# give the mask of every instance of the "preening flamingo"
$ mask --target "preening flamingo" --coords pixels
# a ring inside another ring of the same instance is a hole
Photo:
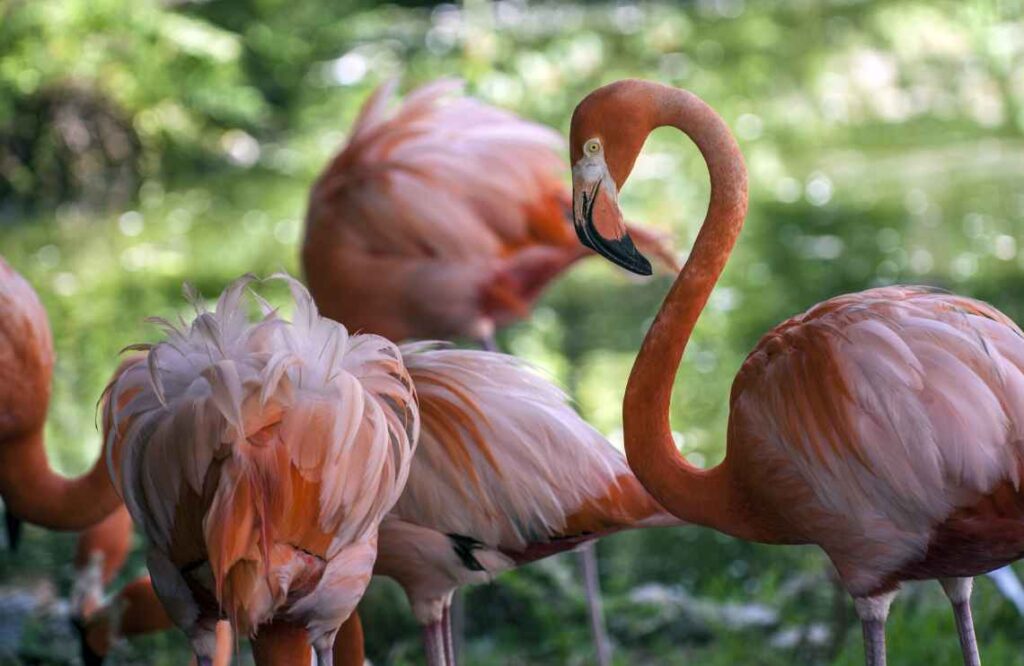
[[[346,325],[350,330],[377,333],[393,340],[474,337],[492,346],[494,329],[525,315],[548,283],[588,251],[575,242],[570,223],[570,195],[560,176],[565,167],[557,152],[563,140],[552,130],[457,93],[460,83],[444,79],[413,91],[395,112],[388,111],[395,83],[382,85],[369,97],[351,130],[347,144],[318,179],[310,195],[301,257],[306,280],[322,313]],[[631,225],[634,238],[672,270],[678,267],[659,234]]]
[[[31,286],[0,257],[0,493],[5,503],[11,533],[16,535],[19,519],[52,529],[79,530],[98,522],[115,510],[120,500],[111,483],[106,468],[101,459],[83,476],[71,480],[56,474],[49,465],[44,445],[44,428],[50,395],[54,357],[51,332],[45,310]]]
[[[349,335],[340,324],[320,317],[307,291],[288,277],[295,309],[291,323],[282,319],[261,299],[264,317],[250,323],[243,294],[251,279],[241,279],[226,289],[211,313],[191,294],[197,315],[191,325],[177,327],[163,320],[167,340],[155,345],[137,345],[132,348],[147,352],[147,362],[129,366],[108,389],[107,407],[113,410],[107,453],[130,514],[151,542],[147,562],[156,593],[173,622],[184,631],[201,666],[210,664],[215,652],[215,624],[224,615],[237,633],[253,634],[257,664],[302,663],[313,645],[320,666],[332,664],[332,645],[339,627],[351,614],[369,582],[376,553],[378,525],[404,487],[418,433],[419,416],[412,385],[396,346],[374,335]]]
[[[577,547],[583,543],[624,529],[681,524],[654,501],[630,471],[623,456],[571,408],[564,393],[537,372],[510,356],[484,351],[433,349],[423,343],[403,346],[403,356],[418,395],[422,420],[421,438],[404,493],[381,526],[379,556],[373,572],[394,578],[405,590],[416,618],[423,625],[425,648],[430,666],[455,663],[450,636],[450,606],[453,593],[463,585],[489,580],[502,571]]]
[[[980,664],[969,604],[972,577],[1018,559],[1024,552],[1024,498],[1019,490],[1024,459],[1024,336],[1012,321],[985,303],[923,287],[888,287],[833,298],[780,325],[763,337],[742,366],[732,387],[726,458],[707,471],[690,465],[675,448],[669,422],[670,396],[683,351],[742,227],[747,209],[747,176],[740,150],[722,119],[694,94],[654,83],[630,80],[601,87],[582,101],[573,115],[570,140],[576,225],[581,240],[619,265],[641,273],[650,269],[622,226],[617,197],[650,130],[673,125],[691,137],[708,163],[711,185],[710,208],[687,261],[644,340],[628,382],[623,409],[626,451],[630,465],[653,496],[678,517],[746,539],[772,543],[817,543],[834,563],[862,622],[867,664],[885,665],[884,622],[901,581],[937,578],[953,605],[965,663]]]

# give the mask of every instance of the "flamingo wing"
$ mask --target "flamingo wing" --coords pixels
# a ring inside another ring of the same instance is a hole
[[[490,547],[512,552],[525,550],[529,544],[634,525],[663,516],[660,507],[641,489],[621,454],[571,408],[565,393],[535,370],[513,357],[489,352],[434,348],[421,344],[401,348],[420,400],[423,429],[409,482],[391,516],[448,534],[463,535]]]

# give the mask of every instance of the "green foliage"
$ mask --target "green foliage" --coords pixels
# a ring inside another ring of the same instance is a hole
[[[50,315],[59,357],[47,440],[59,466],[70,473],[84,469],[98,451],[93,408],[123,345],[156,337],[144,316],[172,316],[182,307],[181,282],[188,279],[211,297],[241,272],[295,271],[306,191],[372,87],[388,76],[403,75],[403,89],[438,76],[461,76],[475,95],[565,130],[573,104],[594,86],[622,76],[642,76],[693,89],[717,107],[739,136],[751,172],[752,196],[747,228],[686,353],[672,409],[682,448],[699,463],[710,464],[722,456],[730,380],[759,336],[776,323],[831,295],[896,282],[926,282],[984,298],[1024,322],[1024,203],[1019,188],[1024,179],[1024,42],[1020,0],[930,3],[909,1],[758,3],[533,4],[468,0],[462,6],[408,7],[351,2],[238,0],[173,5],[122,0],[13,2],[0,10],[0,126],[28,127],[17,111],[26,99],[70,82],[108,101],[140,136],[144,179],[137,197],[110,214],[66,204],[0,227],[0,252],[37,287]],[[837,592],[824,557],[814,549],[752,546],[697,528],[621,534],[599,544],[606,612],[618,664],[860,664],[863,656],[851,604]],[[620,439],[622,389],[639,342],[668,285],[667,277],[638,283],[593,259],[582,264],[548,293],[532,319],[503,332],[503,346],[541,365],[570,388],[583,414],[614,440]],[[467,590],[467,664],[592,664],[583,596],[573,556],[562,556],[501,577],[495,584]],[[707,205],[707,173],[694,147],[671,130],[655,132],[623,193],[627,216],[669,228],[684,248],[692,241]],[[936,585],[910,586],[895,604],[888,634],[892,664],[960,663],[951,614]],[[363,609],[374,664],[422,664],[417,629],[396,586],[375,582]],[[1018,645],[1023,619],[982,579],[974,606],[986,664],[1024,664]],[[0,579],[8,583],[47,576],[67,590],[71,539],[30,529],[25,557],[0,556]],[[176,663],[184,651],[179,636],[168,634],[128,648],[117,663]],[[33,630],[22,644],[22,655],[45,653],[45,630]],[[21,194],[46,171],[22,168]],[[770,618],[745,624],[730,619],[737,610]],[[138,556],[122,580],[139,570]]]

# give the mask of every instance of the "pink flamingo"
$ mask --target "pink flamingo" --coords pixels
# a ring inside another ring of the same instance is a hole
[[[668,414],[675,375],[690,335],[739,235],[747,209],[747,173],[737,144],[719,115],[692,93],[649,82],[626,80],[599,88],[582,101],[573,115],[570,138],[576,223],[581,240],[619,265],[642,274],[651,270],[623,227],[617,197],[650,130],[660,126],[676,126],[696,143],[710,171],[711,195],[708,213],[685,265],[646,336],[627,385],[623,411],[627,460],[645,487],[676,517],[746,539],[770,543],[817,543],[834,563],[862,622],[867,664],[885,665],[884,624],[895,592],[902,581],[938,578],[953,605],[965,664],[980,664],[969,602],[973,576],[1017,560],[1024,552],[1024,497],[1019,490],[1024,466],[1024,336],[1012,321],[985,303],[922,287],[887,287],[833,298],[779,325],[759,342],[740,370],[732,387],[726,458],[709,470],[695,468],[680,455],[673,441]]]
[[[292,322],[283,321],[263,300],[264,318],[250,323],[242,296],[251,279],[238,280],[222,294],[213,313],[205,310],[194,293],[195,321],[180,327],[162,321],[168,339],[156,345],[135,345],[132,349],[146,352],[146,363],[131,363],[108,388],[108,455],[129,512],[150,541],[147,563],[154,589],[169,617],[188,637],[200,666],[210,665],[216,651],[216,623],[226,616],[236,633],[253,635],[256,664],[304,663],[314,647],[319,666],[332,665],[334,639],[365,591],[376,555],[378,525],[404,488],[418,431],[418,414],[413,389],[396,346],[377,335],[349,336],[343,326],[320,317],[306,289],[288,277],[295,311]]]

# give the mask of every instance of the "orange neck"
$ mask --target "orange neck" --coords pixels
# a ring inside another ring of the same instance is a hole
[[[254,659],[256,666],[305,665],[310,663],[312,653],[307,630],[297,625],[279,621],[273,622],[260,626],[257,634],[252,641]]]
[[[53,530],[82,530],[102,520],[120,505],[121,499],[112,484],[102,454],[87,474],[71,479],[56,474],[50,466],[44,446],[42,429],[29,434],[0,442],[0,492],[9,512],[22,520]]]
[[[747,174],[740,150],[724,122],[709,106],[691,93],[651,83],[648,93],[653,106],[648,131],[661,126],[675,126],[694,140],[709,167],[711,187],[709,210],[686,263],[667,296],[641,347],[627,386],[624,402],[625,449],[631,466],[644,485],[664,507],[683,520],[708,526],[741,538],[758,539],[765,535],[751,521],[736,493],[727,462],[708,471],[694,467],[680,455],[673,440],[669,416],[672,389],[682,356],[696,323],[726,263],[743,224],[747,208]]]

